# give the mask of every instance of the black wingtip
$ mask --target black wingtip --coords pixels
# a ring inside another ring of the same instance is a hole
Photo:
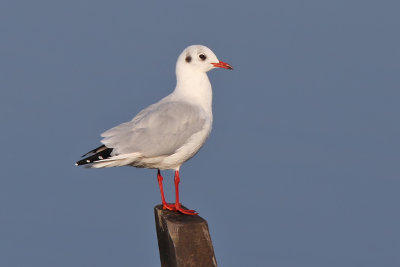
[[[90,155],[91,156],[90,154],[96,154],[104,150],[108,149],[109,148],[104,145],[102,145],[88,152],[81,156],[81,157],[85,157]]]
[[[111,153],[113,149],[107,147],[103,145],[91,151],[82,156],[86,158],[84,158],[76,162],[75,165],[78,166],[89,164],[111,157]],[[91,155],[90,156],[86,157],[85,156],[87,155]],[[94,154],[92,155],[89,154]]]

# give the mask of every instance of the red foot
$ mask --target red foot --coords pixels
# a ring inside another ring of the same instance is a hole
[[[170,211],[175,211],[176,209],[175,208],[175,204],[173,204],[163,203],[163,209],[172,210]]]
[[[184,209],[180,206],[178,206],[180,207],[175,210],[178,211],[184,214],[189,215],[196,215],[199,214],[194,211],[196,210],[188,210]]]
[[[194,211],[196,210],[189,210],[182,208],[181,204],[178,205],[178,208],[176,204],[171,204],[165,203],[167,204],[163,204],[163,209],[166,209],[172,211],[179,212],[183,214],[190,215],[196,215],[199,214]]]

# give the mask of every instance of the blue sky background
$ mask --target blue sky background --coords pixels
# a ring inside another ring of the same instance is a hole
[[[174,70],[177,57],[187,45],[204,44],[211,48],[219,58],[233,65],[235,71],[215,70],[209,74],[214,90],[214,126],[212,134],[201,151],[181,168],[181,198],[185,205],[196,210],[208,221],[219,266],[331,267],[358,266],[400,266],[400,163],[400,104],[400,29],[399,1],[164,1],[14,1],[2,0],[0,4],[0,134],[2,152],[0,156],[0,267],[159,266],[159,260],[152,206],[160,202],[155,170],[120,168],[89,170],[75,167],[74,163],[82,154],[99,145],[100,132],[130,119],[143,108],[171,92],[176,84]],[[164,172],[168,201],[174,201],[172,172]]]

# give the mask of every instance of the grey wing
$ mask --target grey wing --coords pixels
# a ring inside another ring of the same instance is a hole
[[[206,121],[206,115],[200,107],[194,106],[184,102],[163,102],[153,105],[142,111],[134,118],[130,121],[119,125],[107,131],[102,134],[102,143],[110,148],[114,148],[112,154],[114,155],[138,152],[147,157],[154,157],[173,154],[178,149],[183,146],[192,135],[200,131],[205,127]]]

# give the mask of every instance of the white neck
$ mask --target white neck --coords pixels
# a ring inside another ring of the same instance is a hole
[[[206,73],[201,71],[190,69],[192,68],[177,68],[176,74],[177,78],[177,84],[173,94],[180,98],[184,99],[190,102],[201,106],[207,111],[211,112],[212,108],[212,88],[210,82]]]

